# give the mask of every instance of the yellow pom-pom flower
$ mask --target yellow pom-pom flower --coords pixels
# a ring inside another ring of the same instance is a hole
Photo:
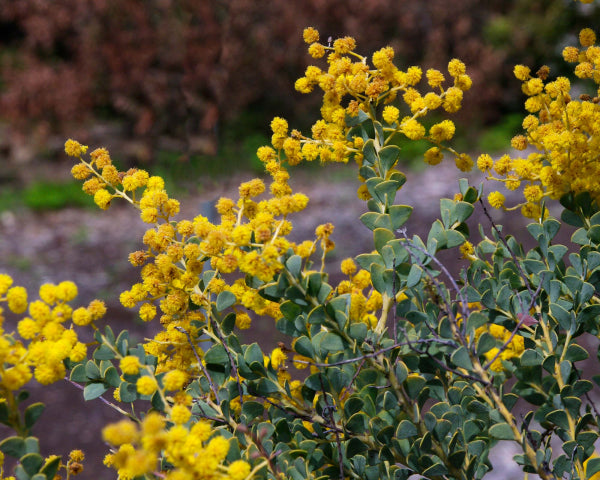
[[[27,292],[25,288],[21,286],[17,286],[9,289],[6,294],[8,306],[9,310],[14,313],[19,314],[25,312],[27,309],[28,304],[27,299]]]
[[[5,274],[0,274],[0,295],[4,295],[13,283],[13,280],[9,275]]]
[[[88,147],[83,145],[76,141],[69,138],[65,143],[65,153],[70,156],[75,157],[79,157],[87,152]]]
[[[272,351],[271,356],[271,365],[274,369],[278,369],[280,365],[282,365],[285,361],[287,359],[287,355],[280,349],[282,348],[276,348]]]
[[[112,195],[104,188],[101,188],[94,193],[94,201],[100,208],[104,210],[108,208],[112,199]]]
[[[496,209],[500,209],[504,206],[505,198],[503,194],[497,191],[493,191],[495,192],[491,192],[488,196],[488,201],[491,206]]]
[[[522,65],[516,65],[514,68],[513,72],[515,76],[518,80],[525,81],[530,78],[530,68],[526,66]]]
[[[325,55],[325,47],[321,44],[316,42],[311,44],[308,50],[308,52],[311,57],[316,59],[321,58]]]
[[[80,326],[84,326],[90,324],[93,320],[92,316],[88,309],[83,307],[80,307],[73,311],[72,316],[72,320],[74,324]]]
[[[346,258],[348,259],[344,259],[341,263],[341,270],[343,274],[348,275],[352,275],[356,272],[357,268],[356,264],[352,258]]]
[[[477,162],[477,167],[480,171],[484,172],[488,172],[493,166],[493,160],[489,154],[482,154],[478,157]]]
[[[147,376],[142,376],[137,380],[136,385],[137,391],[142,395],[152,395],[158,388],[157,382],[154,378]]]
[[[102,430],[102,436],[104,440],[111,445],[118,446],[135,442],[139,436],[139,432],[136,424],[130,420],[122,420],[116,423],[108,425]]]
[[[191,416],[191,412],[188,408],[183,405],[174,405],[171,410],[170,419],[176,424],[184,424],[189,420]]]
[[[134,375],[138,374],[141,366],[139,358],[136,356],[131,355],[123,357],[120,361],[120,367],[123,373],[126,374]]]
[[[249,464],[243,460],[236,460],[230,464],[227,470],[227,473],[230,480],[243,480],[247,478],[250,473],[251,469]]]
[[[399,117],[399,109],[393,106],[386,106],[383,111],[382,115],[384,120],[389,124],[391,124],[397,121]]]
[[[251,320],[250,316],[246,313],[242,312],[243,313],[238,313],[236,316],[235,323],[236,327],[240,329],[241,330],[245,330],[251,327]]]
[[[319,41],[319,32],[313,27],[308,27],[304,29],[303,34],[303,39],[307,44],[311,44]]]
[[[586,28],[581,30],[579,34],[579,38],[580,44],[584,47],[588,47],[593,45],[596,41],[596,37],[595,33],[592,29],[588,28]]]
[[[24,339],[32,339],[40,332],[40,328],[38,324],[32,319],[27,317],[19,321],[17,328],[20,336]]]
[[[163,380],[163,384],[166,390],[173,391],[180,390],[185,384],[187,380],[187,374],[180,370],[171,370],[164,376]]]

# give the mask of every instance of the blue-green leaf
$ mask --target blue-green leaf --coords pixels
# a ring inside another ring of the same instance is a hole
[[[413,436],[416,436],[418,432],[416,426],[411,422],[407,420],[402,420],[399,424],[396,430],[396,437],[400,439],[409,438]]]
[[[398,146],[394,145],[390,145],[380,149],[379,154],[380,164],[382,168],[382,176],[385,177],[387,172],[392,168],[397,161],[400,155],[401,150]]]
[[[28,430],[32,427],[41,415],[45,409],[45,405],[41,402],[37,402],[28,406],[25,410],[24,414],[25,426]]]
[[[110,360],[115,358],[116,356],[112,349],[106,345],[102,344],[104,345],[101,345],[95,350],[93,354],[93,358],[97,360]]]
[[[5,454],[16,458],[20,458],[25,452],[25,441],[19,437],[13,436],[5,439],[0,443],[0,450]]]
[[[374,237],[374,245],[378,252],[380,252],[382,247],[389,241],[395,238],[393,232],[387,229],[381,228],[377,228],[373,231]]]
[[[302,259],[301,257],[297,255],[292,255],[285,263],[287,269],[294,277],[298,277],[300,274],[302,263]]]
[[[413,210],[413,207],[405,205],[393,205],[388,207],[388,212],[391,218],[392,230],[396,230],[406,223],[410,216]]]
[[[489,428],[489,432],[491,437],[502,440],[513,440],[515,439],[513,430],[511,428],[507,423],[498,423]]]
[[[222,312],[227,308],[235,304],[237,300],[235,295],[229,291],[222,291],[217,298],[216,307],[218,312]]]
[[[20,463],[27,474],[30,476],[37,474],[44,463],[44,458],[38,453],[29,453],[20,458]]]
[[[83,392],[84,399],[87,401],[97,398],[107,391],[108,387],[103,383],[91,383],[86,385]]]

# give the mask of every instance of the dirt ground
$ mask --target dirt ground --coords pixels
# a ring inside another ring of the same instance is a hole
[[[115,202],[109,211],[70,209],[40,213],[23,210],[3,212],[0,216],[0,270],[13,276],[17,283],[31,288],[34,293],[40,284],[71,279],[79,285],[78,302],[84,305],[95,297],[105,300],[108,306],[106,321],[117,331],[126,328],[134,330],[140,338],[151,334],[157,326],[153,324],[141,326],[135,319],[135,315],[118,304],[119,293],[138,280],[138,270],[127,263],[128,253],[141,247],[141,239],[146,227],[139,218],[136,210],[124,203]],[[372,249],[372,233],[356,219],[367,209],[355,194],[358,182],[348,168],[337,167],[292,174],[292,186],[296,192],[306,193],[311,198],[306,211],[295,215],[293,239],[312,239],[315,226],[330,221],[336,228],[333,238],[338,246],[330,257],[331,271],[337,270],[341,259]],[[114,478],[114,474],[100,465],[106,449],[99,439],[101,427],[106,423],[120,418],[116,412],[99,402],[87,406],[78,390],[64,381],[43,390],[32,385],[33,398],[41,395],[48,407],[34,433],[41,437],[43,453],[67,454],[71,448],[80,448],[87,452],[86,471],[78,478],[100,480]],[[439,197],[453,195],[457,190],[457,180],[461,175],[450,162],[418,173],[408,174],[408,182],[398,195],[397,202],[415,206],[415,213],[407,225],[409,235],[416,233],[424,236],[439,210]],[[238,183],[252,177],[248,174],[221,181],[202,190],[202,194],[188,195],[181,199],[182,211],[178,218],[193,218],[196,214],[210,215],[215,200],[223,195],[235,197]],[[273,325],[256,324],[247,339],[259,338],[273,344],[281,338],[273,335]],[[507,454],[501,453],[502,478],[522,478],[518,471],[506,474]],[[447,261],[456,265],[457,255],[455,251]],[[472,185],[482,180],[475,175]],[[512,227],[519,229],[523,222]]]

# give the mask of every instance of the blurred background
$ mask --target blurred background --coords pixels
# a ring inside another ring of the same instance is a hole
[[[214,201],[221,195],[235,196],[238,183],[263,171],[254,154],[257,147],[269,143],[271,117],[282,116],[305,133],[317,118],[320,96],[297,94],[292,86],[311,61],[301,37],[304,26],[315,26],[323,39],[352,35],[357,41],[359,54],[367,55],[387,44],[394,47],[399,68],[417,65],[443,69],[454,56],[464,60],[474,84],[457,119],[458,148],[474,153],[507,151],[510,137],[519,131],[524,97],[511,71],[515,63],[527,64],[534,72],[545,63],[553,76],[570,74],[570,67],[561,60],[562,47],[576,43],[579,28],[600,24],[600,8],[569,0],[272,0],[0,0],[0,271],[12,274],[18,283],[29,287],[33,297],[41,282],[77,281],[82,305],[99,296],[110,306],[107,320],[115,329],[132,328],[140,339],[155,327],[139,325],[134,314],[119,307],[118,294],[136,281],[139,273],[126,262],[128,252],[138,249],[145,228],[134,209],[117,205],[109,213],[99,212],[68,174],[72,163],[63,152],[64,140],[73,137],[93,148],[107,146],[120,169],[135,165],[165,177],[169,191],[185,205],[181,217],[212,216]],[[354,195],[358,185],[353,165],[328,168],[325,174],[313,165],[300,167],[292,175],[292,187],[310,195],[309,209],[294,222],[296,239],[310,238],[317,224],[332,221],[337,228],[334,238],[338,245],[330,260],[335,269],[341,259],[370,248],[371,234],[356,220],[365,207]],[[101,424],[120,417],[99,404],[86,407],[78,391],[62,383],[42,391],[49,406],[38,427],[45,453],[66,454],[70,448],[84,448],[90,458],[82,479],[114,478],[100,466],[105,447],[98,440]],[[452,164],[423,171],[420,156],[427,147],[416,142],[403,148],[403,166],[409,178],[399,203],[419,205],[409,226],[413,233],[425,233],[438,210],[438,198],[454,193],[458,174]],[[272,336],[273,327],[256,322],[247,338]]]
[[[0,152],[4,166],[1,180],[9,180],[18,164],[47,163],[62,157],[62,140],[69,135],[85,142],[105,140],[124,161],[149,162],[179,161],[204,164],[202,170],[216,158],[229,158],[239,169],[251,166],[254,147],[269,139],[268,123],[274,115],[283,115],[294,125],[307,128],[314,120],[315,107],[319,104],[318,94],[303,97],[293,89],[293,81],[301,75],[310,60],[302,40],[302,29],[309,25],[320,29],[322,40],[350,35],[357,39],[359,52],[366,55],[388,44],[396,50],[396,63],[402,68],[413,64],[444,69],[451,57],[463,59],[473,80],[475,94],[466,97],[462,118],[468,121],[470,137],[478,129],[501,125],[510,131],[519,123],[510,115],[519,111],[522,100],[511,67],[516,63],[528,64],[534,71],[543,63],[548,64],[555,76],[566,72],[559,55],[564,45],[575,40],[580,27],[596,24],[600,18],[600,9],[571,0],[368,0],[307,0],[262,2],[250,0],[3,0],[0,9]]]

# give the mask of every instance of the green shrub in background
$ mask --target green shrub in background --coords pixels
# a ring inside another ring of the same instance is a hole
[[[141,268],[141,280],[119,297],[125,307],[138,309],[141,320],[158,323],[155,337],[134,346],[125,330],[117,334],[99,322],[106,310],[99,300],[75,309],[69,306],[78,291],[72,282],[41,286],[38,300],[29,303],[25,289],[12,286],[10,276],[0,276],[0,291],[11,313],[30,314],[19,321],[16,333],[4,332],[0,346],[3,398],[0,421],[14,428],[16,434],[0,442],[0,451],[20,459],[15,473],[19,479],[50,479],[63,470],[67,477],[81,471],[82,452],[74,451],[64,466],[58,457],[43,458],[29,430],[43,411],[41,403],[19,408],[26,396],[25,384],[32,378],[45,385],[66,377],[82,388],[85,400],[99,399],[124,415],[123,421],[104,427],[103,438],[112,447],[104,462],[124,479],[186,479],[314,478],[407,479],[415,474],[432,479],[482,479],[490,470],[489,452],[501,441],[512,442],[519,450],[513,461],[544,479],[592,479],[600,473],[600,459],[595,453],[599,416],[593,400],[600,377],[586,378],[580,363],[590,359],[585,337],[599,335],[600,233],[598,150],[600,115],[596,90],[573,99],[568,78],[552,79],[544,66],[533,77],[526,66],[514,67],[527,98],[524,134],[513,137],[511,144],[523,157],[480,155],[476,166],[511,190],[522,189],[524,202],[509,208],[501,191],[490,192],[486,201],[494,208],[516,209],[533,221],[526,229],[536,244],[528,250],[489,218],[482,186],[473,187],[461,178],[454,199],[440,199],[440,215],[424,239],[409,233],[405,226],[413,208],[395,201],[406,178],[396,167],[406,141],[428,142],[424,160],[432,166],[451,156],[461,171],[471,170],[475,161],[447,145],[456,132],[452,120],[422,121],[429,112],[455,113],[472,84],[463,62],[452,58],[446,71],[396,68],[390,46],[375,52],[370,60],[358,54],[351,36],[320,44],[318,31],[308,27],[303,33],[313,59],[327,56],[327,68],[310,66],[295,85],[300,92],[323,91],[322,117],[314,123],[308,137],[277,116],[272,122],[271,145],[260,147],[257,155],[272,178],[268,195],[262,179],[241,183],[237,200],[222,197],[217,203],[219,223],[202,216],[174,221],[180,203],[165,192],[163,179],[138,169],[119,172],[105,148],[92,151],[75,141],[66,141],[66,153],[80,160],[71,171],[103,210],[120,198],[132,204],[149,227],[143,239],[146,248],[132,253],[128,261]],[[290,242],[293,216],[305,208],[308,198],[290,188],[288,166],[319,159],[322,163],[356,161],[362,183],[358,191],[368,210],[359,220],[373,232],[373,249],[341,263],[344,279],[333,286],[323,265],[326,254],[334,248],[333,224],[317,225],[314,240]],[[566,47],[565,60],[576,63],[575,76],[600,84],[600,51],[590,28],[579,33],[580,47]],[[268,353],[258,343],[242,344],[237,334],[255,322],[271,322],[290,339]],[[455,249],[465,258],[465,268],[454,277],[437,257],[440,250]],[[553,241],[563,222],[576,227],[573,252]],[[466,222],[478,207],[490,220],[472,234]],[[77,333],[82,327],[94,329],[94,345],[82,344]],[[550,217],[546,203],[558,201],[562,207],[561,220]]]

